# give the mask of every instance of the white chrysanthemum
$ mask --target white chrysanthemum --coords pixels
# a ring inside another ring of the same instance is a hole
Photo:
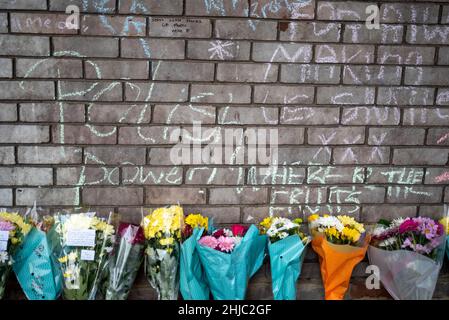
[[[379,236],[384,233],[384,232],[388,230],[388,228],[383,225],[378,225],[373,231],[373,236]]]
[[[280,232],[278,236],[279,236],[280,239],[283,239],[289,236],[290,235],[286,232]]]
[[[393,237],[386,239],[380,242],[379,245],[381,247],[386,247],[392,245],[396,243],[397,239],[396,237]]]
[[[232,237],[234,236],[231,230],[226,228],[225,228],[224,227],[223,232],[226,237]]]
[[[9,256],[7,252],[5,251],[1,251],[0,254],[0,263],[7,263],[5,262],[9,260]]]
[[[312,229],[316,229],[320,232],[324,232],[324,230],[333,227],[335,227],[339,233],[343,230],[344,226],[339,219],[333,216],[328,216],[326,217],[320,217],[315,220],[311,222],[310,226]]]
[[[281,237],[280,233],[285,234],[288,236],[288,234],[286,231],[299,227],[299,225],[286,218],[278,217],[274,217],[270,227],[267,231],[267,235],[271,237],[278,237],[283,238],[287,236]]]
[[[68,230],[83,230],[91,228],[92,218],[84,214],[72,214],[69,219],[66,220],[63,225],[63,233],[66,234]]]
[[[401,217],[394,219],[391,224],[391,227],[397,227],[401,225],[404,221],[405,219]]]

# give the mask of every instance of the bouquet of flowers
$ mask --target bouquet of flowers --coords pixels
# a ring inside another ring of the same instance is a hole
[[[440,220],[439,222],[443,225],[446,235],[447,235],[446,240],[446,254],[449,259],[449,205],[444,205],[444,207],[445,217]]]
[[[234,225],[230,228],[225,228],[214,231],[210,230],[210,234],[201,237],[198,243],[197,250],[199,254],[202,265],[205,271],[208,283],[214,299],[219,300],[241,300],[245,298],[248,281],[262,265],[265,254],[266,242],[267,240],[266,235],[260,235],[256,226],[252,225],[248,228],[241,225]]]
[[[158,293],[159,299],[166,300],[176,300],[178,296],[179,280],[179,258],[180,252],[181,230],[183,223],[183,209],[179,206],[171,206],[157,209],[143,219],[143,227],[146,240],[145,261],[145,269],[146,275],[150,284]]]
[[[367,249],[370,237],[366,235],[363,224],[359,223],[353,218],[345,215],[333,216],[325,215],[321,217],[317,214],[309,216],[309,229],[313,238],[312,243],[312,247],[319,257],[320,266],[322,279],[325,291],[325,300],[342,300],[348,288],[353,269],[364,257]]]
[[[63,276],[63,298],[69,300],[95,300],[99,288],[103,283],[109,260],[109,255],[113,248],[115,228],[110,223],[110,216],[108,221],[101,218],[95,217],[95,213],[81,213],[79,214],[70,214],[66,215],[60,214],[55,216],[55,225],[59,238],[61,249],[61,253],[59,259],[61,269]]]
[[[54,300],[58,298],[62,289],[62,276],[57,257],[59,239],[54,227],[54,220],[52,216],[39,217],[35,204],[25,215],[26,219],[33,226],[22,246],[19,247],[14,256],[14,260],[13,269],[22,288],[26,296],[30,300]]]
[[[23,243],[25,238],[31,230],[32,226],[24,221],[24,219],[17,213],[11,213],[3,211],[0,211],[0,299],[3,298],[8,278],[11,271],[11,267],[14,262],[13,257],[21,244]]]
[[[208,300],[210,294],[205,273],[200,261],[199,255],[196,249],[197,243],[201,236],[208,231],[209,225],[209,219],[199,214],[190,214],[185,218],[182,236],[183,242],[181,246],[180,271],[180,290],[185,301],[186,300]]]
[[[417,217],[413,218],[399,218],[392,221],[380,220],[374,230],[371,245],[368,252],[370,263],[377,266],[380,272],[380,279],[384,286],[394,299],[421,300],[432,298],[444,256],[444,248],[446,241],[446,235],[443,225],[433,219],[425,217]]]
[[[106,291],[106,300],[126,300],[136,277],[143,259],[144,242],[145,240],[143,230],[140,226],[127,223],[120,223],[118,228],[116,242],[110,258],[109,267],[109,278]]]
[[[306,250],[306,247],[310,240],[301,230],[302,219],[291,220],[287,218],[279,217],[267,217],[259,224],[260,234],[265,234],[269,237],[268,248],[270,259],[273,295],[275,300],[296,300],[296,282],[299,277]]]

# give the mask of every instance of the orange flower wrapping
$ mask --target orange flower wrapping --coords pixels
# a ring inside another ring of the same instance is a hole
[[[358,247],[347,245],[339,245],[328,242],[323,235],[316,235],[312,241],[312,247],[319,257],[319,260],[323,284],[325,291],[325,300],[342,300],[348,288],[353,269],[364,257],[366,253],[370,239],[370,236],[366,236],[362,247]]]

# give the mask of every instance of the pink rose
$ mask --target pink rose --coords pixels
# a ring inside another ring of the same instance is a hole
[[[231,228],[231,230],[234,236],[239,236],[243,237],[247,231],[248,229],[248,227],[238,224],[234,224]]]

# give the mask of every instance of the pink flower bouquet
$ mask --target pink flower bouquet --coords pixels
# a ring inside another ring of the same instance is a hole
[[[442,224],[430,218],[424,217],[400,218],[392,221],[380,220],[373,232],[372,240],[368,252],[370,264],[377,266],[380,272],[380,281],[395,300],[423,300],[432,298],[445,253],[445,232]]]

